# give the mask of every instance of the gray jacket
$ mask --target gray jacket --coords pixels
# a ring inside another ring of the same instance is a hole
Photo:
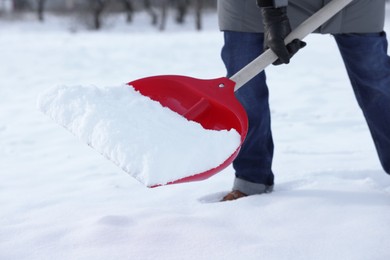
[[[383,31],[385,16],[385,0],[355,0],[335,16],[316,31],[320,33],[330,33],[334,34],[341,33],[362,33],[379,32]],[[225,30],[245,32],[263,32],[262,18],[259,9],[256,4],[256,0],[218,0],[218,8],[219,26],[221,30]],[[331,0],[288,0],[288,14],[292,28],[294,28]]]

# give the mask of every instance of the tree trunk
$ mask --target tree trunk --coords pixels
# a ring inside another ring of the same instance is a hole
[[[123,3],[126,11],[127,16],[126,21],[129,23],[133,22],[132,21],[134,11],[134,7],[133,4],[131,0],[122,0]]]
[[[153,9],[151,5],[150,0],[144,0],[144,6],[148,14],[151,16],[152,20],[152,25],[157,25],[157,22],[158,18],[157,14],[154,9]]]
[[[161,7],[161,19],[159,29],[161,31],[165,30],[166,26],[167,15],[168,1],[166,0],[162,0]]]
[[[37,3],[37,4],[38,20],[42,22],[44,21],[44,9],[46,1],[47,0],[38,0]]]
[[[202,28],[202,12],[203,0],[195,0],[195,4],[196,4],[195,8],[196,20],[196,28],[197,30],[201,30]]]
[[[176,6],[177,10],[176,21],[177,23],[182,24],[184,23],[186,14],[187,14],[188,6],[189,2],[186,0],[176,0]]]
[[[94,21],[94,27],[97,31],[98,30],[101,28],[101,15],[104,9],[105,5],[105,1],[103,0],[94,0],[93,3],[92,7],[93,11]]]

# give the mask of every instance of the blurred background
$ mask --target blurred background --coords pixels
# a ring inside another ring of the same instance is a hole
[[[217,0],[0,0],[0,20],[12,20],[35,19],[43,23],[49,22],[46,16],[56,16],[63,19],[68,19],[72,21],[72,30],[76,30],[80,28],[85,28],[93,30],[99,30],[111,24],[113,19],[120,20],[130,25],[139,14],[148,14],[150,26],[162,31],[166,29],[167,19],[173,19],[178,25],[187,23],[187,16],[193,16],[194,28],[197,30],[202,30],[203,24],[202,17],[205,12],[216,12]]]

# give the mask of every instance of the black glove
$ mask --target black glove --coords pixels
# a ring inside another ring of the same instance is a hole
[[[287,14],[287,7],[281,7],[277,8],[271,7],[262,7],[261,9],[263,17],[264,29],[264,45],[265,49],[269,48],[278,56],[278,60],[273,63],[274,65],[287,64],[289,63],[291,57],[300,49],[307,45],[306,43],[298,39],[294,40],[286,46],[284,40],[291,31],[291,26]]]

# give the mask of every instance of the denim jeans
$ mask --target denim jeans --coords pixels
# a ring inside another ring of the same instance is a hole
[[[390,174],[390,60],[387,54],[387,43],[386,36],[383,32],[371,34],[340,34],[334,36],[338,45],[359,104],[368,123],[380,160],[385,171]],[[272,170],[272,163],[274,146],[272,137],[270,112],[268,100],[268,90],[265,72],[262,72],[251,80],[243,87],[236,92],[236,96],[247,112],[249,123],[248,135],[238,155],[233,164],[236,174],[236,179],[249,183],[265,185],[274,185],[274,176]],[[227,69],[227,77],[231,76],[255,58],[262,53],[264,36],[262,33],[252,33],[224,31],[224,45],[221,53],[222,59]]]
[[[390,59],[387,54],[387,42],[386,35],[383,31],[382,33],[358,34],[345,34],[335,35],[335,39],[343,59],[358,103],[363,112],[372,136],[380,161],[385,172],[390,173]]]

